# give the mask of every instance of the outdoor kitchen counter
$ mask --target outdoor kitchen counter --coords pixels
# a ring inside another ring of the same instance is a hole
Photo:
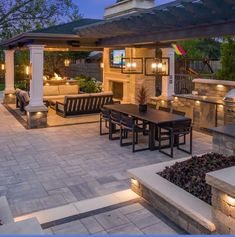
[[[235,125],[224,125],[226,126],[222,126],[215,128],[208,129],[213,133],[213,151],[225,155],[234,155],[235,153]]]
[[[219,97],[203,96],[188,94],[182,94],[178,95],[174,95],[175,100],[177,98],[183,98],[192,100],[197,101],[208,103],[220,105],[223,105],[224,103],[223,98]]]
[[[215,96],[201,96],[189,94],[185,94],[181,95],[174,95],[174,99],[171,104],[171,106],[173,109],[185,112],[185,114],[193,120],[193,127],[196,129],[206,129],[216,127],[222,125],[224,125],[224,104],[223,97]]]

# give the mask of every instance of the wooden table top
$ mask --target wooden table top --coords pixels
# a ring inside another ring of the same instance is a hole
[[[148,108],[147,112],[139,112],[139,108],[138,105],[130,104],[114,104],[110,105],[105,105],[104,108],[115,111],[130,115],[136,118],[140,119],[156,124],[164,123],[169,122],[186,120],[190,118],[188,118],[183,116],[177,115],[167,112],[154,109],[150,108]]]

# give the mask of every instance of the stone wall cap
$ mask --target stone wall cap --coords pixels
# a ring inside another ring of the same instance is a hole
[[[221,85],[230,86],[234,86],[235,88],[235,81],[219,80],[209,79],[195,78],[197,79],[193,79],[193,83],[197,83],[208,84]]]
[[[231,167],[215,171],[211,172],[206,174],[206,182],[213,187],[230,195],[233,197],[235,197],[235,166],[234,166],[232,167]]]
[[[235,138],[235,125],[233,124],[229,125],[221,126],[218,127],[210,128],[207,130],[214,132],[212,133],[216,133],[227,136],[234,138]]]

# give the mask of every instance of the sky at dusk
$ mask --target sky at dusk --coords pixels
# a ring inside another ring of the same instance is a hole
[[[88,18],[102,19],[103,18],[104,8],[116,2],[116,0],[73,0],[75,4],[76,3],[79,6],[80,12],[83,16],[83,17]],[[172,2],[172,0],[156,0],[156,5],[160,5],[168,2]]]

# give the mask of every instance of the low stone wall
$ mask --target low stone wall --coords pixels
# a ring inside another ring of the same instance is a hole
[[[161,212],[172,221],[183,229],[187,232],[191,234],[211,234],[215,232],[215,226],[212,221],[211,210],[211,206],[174,184],[165,179],[159,175],[157,173],[174,164],[176,161],[171,161],[161,163],[128,170],[128,173],[131,179],[131,186],[132,190],[149,202],[152,207]],[[191,157],[179,159],[177,161],[180,162],[185,161]]]
[[[210,96],[215,97],[213,96],[221,97],[223,98],[230,90],[235,88],[235,82],[233,81],[220,80],[202,79],[194,79],[193,82],[195,84],[195,88],[194,90],[199,92],[199,95],[203,95]]]
[[[216,232],[219,234],[235,234],[235,182],[234,184],[235,176],[235,167],[229,167],[231,168],[222,169],[217,171],[211,172],[206,175],[206,180],[208,184],[212,187],[212,215],[213,221],[216,227]]]
[[[186,215],[178,208],[165,200],[148,188],[140,183],[139,182],[138,186],[132,183],[131,188],[131,189],[146,200],[156,209],[162,213],[172,221],[178,225],[183,229],[189,233],[192,234],[211,234],[211,231],[210,231],[203,226],[201,225],[193,219]],[[174,195],[173,192],[172,195]]]

